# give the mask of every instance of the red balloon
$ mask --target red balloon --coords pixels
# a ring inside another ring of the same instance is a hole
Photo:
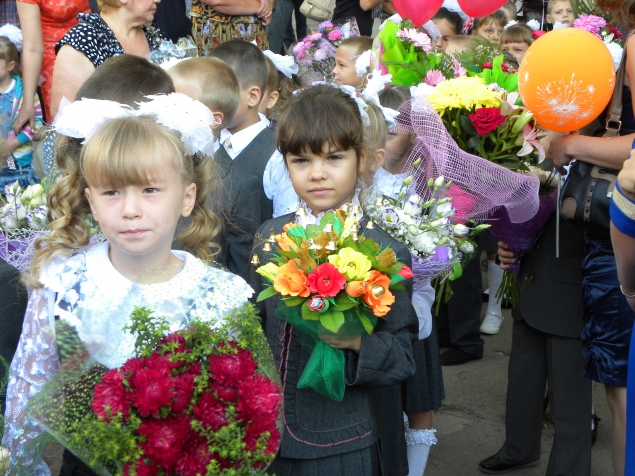
[[[409,18],[415,26],[420,26],[431,20],[441,7],[443,4],[443,0],[393,0],[393,4],[400,16],[404,19]]]
[[[501,8],[508,0],[458,0],[459,5],[465,14],[475,18],[483,17],[488,15]]]

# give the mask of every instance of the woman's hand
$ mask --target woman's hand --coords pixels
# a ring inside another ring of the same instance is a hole
[[[510,269],[510,265],[516,262],[517,260],[513,252],[509,251],[509,248],[507,244],[499,240],[498,245],[498,251],[497,251],[500,263],[501,269],[506,270]]]
[[[569,135],[563,135],[552,140],[549,145],[547,156],[549,158],[553,161],[555,167],[561,175],[566,175],[565,172],[564,166],[568,165],[575,157],[570,154],[571,142],[578,140],[581,136],[574,134]]]
[[[16,5],[23,33],[22,63],[23,91],[23,102],[13,127],[16,134],[21,131],[24,125],[28,123],[31,130],[36,131],[35,126],[34,95],[35,96],[40,75],[43,55],[44,51],[41,22],[40,9],[38,5],[25,3],[18,1]]]
[[[260,7],[256,15],[261,19],[264,26],[268,26],[271,23],[273,10],[275,7],[275,0],[260,0]]]
[[[319,337],[326,343],[332,347],[338,349],[348,349],[352,350],[359,355],[361,349],[362,339],[361,335],[359,336],[347,339],[335,337],[329,335],[319,334]]]

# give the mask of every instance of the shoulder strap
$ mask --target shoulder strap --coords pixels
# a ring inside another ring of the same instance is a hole
[[[626,65],[627,52],[625,44],[621,60],[616,77],[615,87],[609,107],[606,122],[606,130],[605,137],[614,137],[618,135],[621,128],[622,102],[622,97],[624,84]]]

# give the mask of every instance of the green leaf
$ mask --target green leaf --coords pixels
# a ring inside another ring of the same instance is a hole
[[[481,143],[481,137],[477,135],[478,136],[474,136],[469,139],[467,145],[468,149],[476,149]]]
[[[375,243],[372,239],[368,238],[361,242],[361,243],[358,247],[359,251],[366,256],[374,259],[377,253]]]
[[[291,297],[289,298],[283,298],[282,301],[289,307],[297,306],[303,303],[306,299],[307,298],[297,297]]]
[[[324,228],[327,224],[334,224],[335,221],[338,221],[336,216],[334,213],[330,212],[328,213],[327,213],[321,218],[320,223],[320,227]]]
[[[347,248],[347,247],[352,249],[355,251],[359,251],[358,245],[352,238],[348,237],[343,242],[341,247],[343,248]]]
[[[390,290],[393,291],[398,291],[405,290],[405,287],[403,283],[398,283],[393,286],[390,286]]]
[[[306,229],[306,233],[307,239],[312,239],[322,233],[322,227],[321,227],[317,225],[307,225]]]
[[[337,311],[328,311],[320,314],[320,322],[324,328],[334,333],[337,333],[345,322],[345,318],[343,312]]]
[[[277,294],[279,294],[278,293],[273,286],[269,286],[259,293],[258,297],[257,298],[257,302],[260,302],[264,300]]]
[[[307,301],[302,305],[301,310],[302,319],[307,320],[314,321],[319,320],[321,319],[321,315],[320,313],[315,311],[311,311],[309,307],[308,306],[308,301]]]
[[[393,286],[405,280],[405,278],[399,274],[395,273],[394,273],[390,275],[391,280],[390,283],[390,288],[394,289]]]
[[[459,119],[460,125],[463,130],[470,135],[473,136],[477,135],[477,133],[476,129],[472,123],[467,115],[461,115]]]
[[[299,258],[299,254],[297,252],[291,251],[286,251],[279,249],[277,252],[282,256],[291,259]]]
[[[335,301],[335,310],[340,311],[345,311],[353,308],[357,306],[358,302],[349,296],[344,292],[342,292],[336,296]]]
[[[287,235],[301,238],[306,239],[306,232],[303,226],[296,226],[291,228],[287,231]]]
[[[360,321],[365,330],[369,335],[372,334],[374,327],[370,320],[367,316],[360,312],[359,317]]]

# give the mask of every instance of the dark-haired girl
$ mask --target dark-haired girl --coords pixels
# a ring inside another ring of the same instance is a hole
[[[307,363],[309,355],[300,345],[301,333],[276,315],[279,295],[258,304],[265,331],[280,371],[284,394],[284,430],[279,454],[267,471],[278,476],[300,475],[305,476],[371,476],[381,474],[381,445],[378,439],[376,412],[384,411],[376,403],[375,388],[397,386],[413,374],[415,369],[411,342],[417,338],[417,318],[411,303],[412,281],[407,279],[406,290],[394,292],[395,301],[385,318],[380,320],[372,334],[326,342],[344,351],[346,388],[342,402],[321,395],[309,388],[298,388],[298,381]],[[360,206],[358,182],[364,169],[367,156],[363,133],[362,114],[355,100],[339,88],[327,85],[319,85],[304,90],[289,100],[277,126],[277,141],[295,191],[299,197],[302,212],[283,216],[266,222],[260,227],[257,237],[266,237],[281,233],[286,223],[297,222],[306,225],[318,222],[327,211],[340,209],[345,204]],[[363,217],[358,231],[386,247],[392,247],[400,261],[410,265],[409,250],[378,227],[368,227],[368,219]],[[250,283],[257,292],[263,289],[261,277],[253,271]],[[263,251],[257,238],[255,249],[262,264],[269,261],[268,253]],[[398,418],[393,424],[402,425]]]
[[[445,52],[449,42],[449,37],[462,34],[463,28],[463,21],[459,13],[450,10],[444,7],[442,7],[435,15],[432,20],[436,27],[438,28],[441,35],[436,42],[436,51]]]

